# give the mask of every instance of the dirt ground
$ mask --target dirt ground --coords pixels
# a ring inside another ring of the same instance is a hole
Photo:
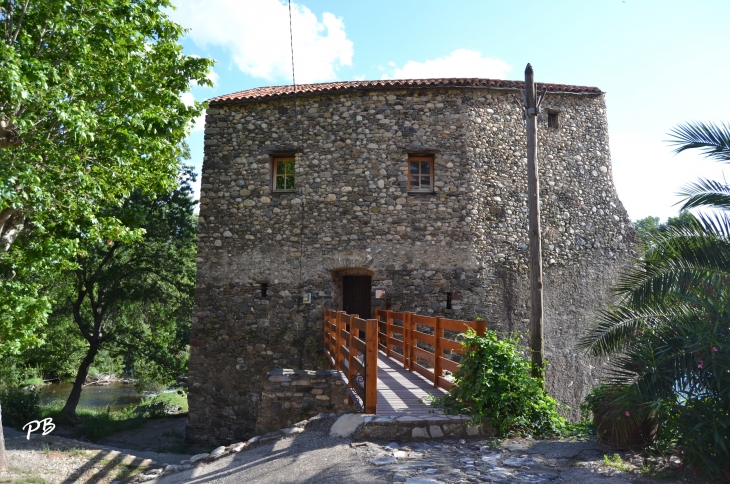
[[[111,438],[95,443],[71,439],[67,431],[53,432],[46,436],[32,434],[29,441],[25,434],[8,427],[3,427],[9,468],[7,472],[0,472],[0,483],[28,484],[57,483],[109,483],[144,473],[148,469],[178,462],[191,456],[184,451],[185,418],[150,420],[141,428],[116,434]]]
[[[169,418],[147,421],[143,427],[137,429],[121,432],[98,442],[100,444],[112,447],[148,452],[163,453],[186,454],[185,437],[185,429],[187,418]]]

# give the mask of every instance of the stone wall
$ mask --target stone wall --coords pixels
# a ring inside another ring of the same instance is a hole
[[[227,442],[252,436],[268,371],[276,368],[321,369],[326,364],[321,356],[323,307],[341,308],[342,275],[372,274],[374,286],[385,286],[394,309],[468,320],[484,316],[490,328],[506,333],[527,333],[529,313],[525,131],[516,91],[481,88],[380,89],[329,94],[284,98],[234,104],[212,104],[207,113],[200,213],[196,305],[191,333],[189,440],[196,442]],[[570,416],[577,419],[579,402],[593,383],[597,363],[576,352],[573,346],[596,306],[605,301],[610,284],[631,255],[635,232],[613,186],[604,96],[547,92],[543,106],[560,114],[560,128],[548,128],[546,119],[540,118],[538,133],[545,294],[545,328],[548,390],[559,400],[571,406]],[[433,194],[407,193],[406,176],[408,154],[430,152],[435,158],[435,185]],[[271,155],[296,151],[297,193],[271,193],[270,184]],[[312,293],[312,304],[302,304],[301,293]],[[453,309],[446,309],[447,292],[452,294]]]
[[[256,433],[260,434],[274,431],[291,426],[295,423],[305,420],[315,415],[326,413],[339,413],[356,412],[357,408],[353,405],[348,403],[348,391],[341,372],[333,370],[313,371],[285,369],[278,369],[267,373],[267,381],[263,384],[262,398],[255,429]]]

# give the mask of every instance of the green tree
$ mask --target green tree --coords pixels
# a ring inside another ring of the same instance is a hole
[[[644,244],[648,237],[658,232],[660,225],[660,217],[649,216],[642,219],[637,220],[634,222],[634,226],[637,231],[640,239]]]
[[[41,328],[51,308],[50,300],[39,293],[40,281],[68,267],[66,263],[76,251],[76,239],[59,236],[75,224],[86,222],[88,237],[129,241],[141,234],[129,231],[112,216],[98,216],[100,206],[121,200],[136,188],[145,192],[163,192],[173,187],[179,158],[185,154],[184,139],[192,119],[200,113],[200,105],[186,107],[179,98],[192,82],[207,85],[206,75],[212,61],[183,55],[178,42],[183,30],[164,15],[163,8],[171,6],[168,0],[0,0],[0,193],[0,355],[15,353],[42,340]],[[33,237],[22,244],[15,243],[22,234],[33,233]]]
[[[646,245],[652,237],[660,233],[665,232],[670,228],[694,222],[695,218],[689,210],[682,209],[676,217],[668,217],[667,222],[661,223],[659,217],[649,216],[633,222],[642,244]]]
[[[85,343],[85,353],[78,367],[72,389],[63,412],[74,416],[88,370],[101,350],[107,350],[110,355],[132,357],[140,371],[155,374],[158,378],[169,379],[185,371],[183,354],[189,338],[189,329],[195,285],[195,265],[197,222],[193,212],[195,204],[187,177],[179,188],[165,195],[148,195],[136,190],[120,207],[113,205],[108,212],[130,229],[143,231],[141,240],[126,242],[109,240],[104,242],[88,237],[82,230],[77,236],[81,252],[77,259],[77,268],[66,273],[65,290],[68,296],[52,317],[72,319]]]
[[[664,424],[659,426],[666,432],[671,432],[684,452],[684,462],[716,475],[730,472],[730,309],[730,197],[728,184],[707,180],[701,180],[685,187],[682,210],[710,207],[717,210],[713,215],[701,214],[696,218],[686,211],[681,220],[649,235],[645,253],[632,270],[623,275],[617,287],[617,298],[608,308],[600,312],[595,325],[580,343],[597,356],[611,355],[610,383],[625,390],[625,395],[644,401]],[[708,157],[725,162],[730,161],[730,127],[692,123],[679,126],[672,133],[677,153],[689,149],[700,149]]]
[[[50,300],[39,292],[40,283],[54,273],[68,269],[78,251],[78,238],[69,235],[82,230],[87,238],[127,243],[140,237],[142,232],[128,229],[113,210],[99,209],[122,201],[136,189],[144,193],[164,193],[174,188],[180,159],[188,154],[184,142],[193,118],[201,112],[200,103],[187,108],[180,97],[192,84],[211,85],[205,77],[212,63],[207,59],[183,55],[179,41],[184,29],[168,19],[164,11],[171,3],[163,0],[0,0],[0,190],[0,354],[10,354],[41,341],[43,332],[39,330],[51,308]]]

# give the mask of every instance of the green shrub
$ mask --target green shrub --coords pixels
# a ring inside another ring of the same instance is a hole
[[[160,418],[188,411],[187,398],[185,394],[181,395],[176,392],[166,392],[149,399],[145,399],[136,407],[136,413],[152,419]]]
[[[690,399],[684,402],[670,406],[664,420],[668,430],[670,429],[676,438],[678,450],[682,458],[682,463],[707,475],[718,476],[724,475],[730,479],[730,407],[727,399],[707,397]],[[662,435],[665,439],[670,436]]]
[[[682,458],[682,464],[705,476],[730,476],[730,363],[730,291],[701,288],[690,303],[676,303],[664,313],[642,321],[642,326],[627,333],[622,351],[611,352],[609,384],[594,390],[587,398],[586,405],[593,405],[606,395],[606,389],[617,392],[612,401],[621,409],[631,409],[631,418],[642,418],[650,413],[658,426],[657,440],[653,447],[664,452],[675,452]]]
[[[34,389],[30,390],[14,388],[10,388],[0,391],[0,404],[2,405],[3,421],[10,417],[7,423],[11,423],[16,429],[20,429],[28,422],[39,419],[41,415],[40,402],[40,391]]]
[[[32,385],[36,386],[44,384],[43,375],[41,369],[36,366],[29,366],[16,356],[4,356],[2,365],[0,365],[0,387],[5,388],[17,388]]]
[[[510,433],[546,436],[560,434],[566,427],[565,419],[557,412],[558,403],[544,391],[540,380],[530,376],[530,364],[520,357],[518,343],[520,338],[498,339],[496,332],[488,330],[485,335],[481,337],[471,330],[464,335],[463,343],[464,353],[459,370],[454,374],[455,380],[454,386],[444,397],[434,399],[434,405],[442,408],[448,413],[467,413],[478,423],[488,418],[501,437]]]
[[[108,350],[101,350],[96,356],[93,363],[88,370],[88,375],[91,377],[96,377],[108,375],[120,375],[123,371],[123,356],[112,356]]]
[[[179,359],[175,362],[173,357],[164,365],[150,359],[139,359],[135,361],[133,369],[134,376],[137,380],[134,387],[139,393],[161,393],[171,386],[175,384],[175,378],[171,375],[170,368],[174,367],[177,363],[187,365],[187,358],[185,352],[179,352],[177,356]],[[181,370],[180,375],[186,372]]]

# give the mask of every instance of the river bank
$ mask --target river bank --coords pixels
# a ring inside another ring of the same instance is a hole
[[[123,380],[92,380],[82,388],[79,404],[79,408],[100,411],[109,408],[113,411],[119,411],[127,407],[138,405],[142,402],[144,395],[139,393],[132,384]],[[40,392],[41,406],[52,406],[61,404],[65,402],[73,387],[72,383],[59,382],[46,384],[37,388]]]

